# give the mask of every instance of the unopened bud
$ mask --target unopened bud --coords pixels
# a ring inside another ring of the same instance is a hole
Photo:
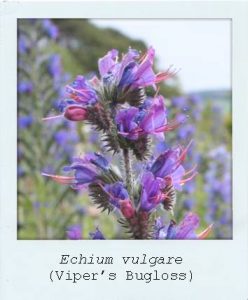
[[[75,105],[71,105],[66,108],[64,115],[65,118],[71,121],[81,121],[86,120],[87,116],[87,110],[79,106]]]
[[[126,219],[132,218],[134,216],[135,212],[135,211],[130,200],[122,200],[124,201],[120,201],[120,209],[123,215]]]

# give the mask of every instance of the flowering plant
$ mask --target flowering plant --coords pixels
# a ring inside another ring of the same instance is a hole
[[[71,121],[86,122],[102,134],[104,153],[91,153],[75,158],[70,166],[64,167],[64,171],[70,174],[63,176],[44,173],[42,174],[59,183],[69,185],[74,189],[80,189],[87,188],[93,201],[102,211],[117,212],[118,220],[127,231],[132,239],[200,239],[206,237],[211,229],[211,225],[200,234],[195,232],[199,225],[199,219],[197,215],[189,212],[179,224],[175,221],[173,212],[175,207],[177,191],[181,191],[184,183],[192,179],[196,174],[195,167],[185,170],[183,163],[192,142],[185,147],[179,146],[168,148],[155,158],[151,154],[151,138],[162,140],[166,132],[176,129],[186,121],[187,117],[169,121],[164,98],[158,92],[157,84],[173,76],[176,72],[170,69],[156,74],[153,69],[155,50],[151,47],[142,57],[137,50],[131,49],[120,59],[117,50],[113,49],[98,61],[99,77],[95,76],[89,78],[79,75],[72,84],[66,85],[66,96],[61,104],[62,114],[58,116],[47,117],[46,120],[62,117]],[[121,162],[120,166],[124,176],[116,168],[106,155],[107,151],[118,156]],[[169,213],[171,219],[166,225],[161,217],[156,215],[161,209]],[[105,239],[99,228],[89,235],[94,239]],[[140,162],[142,171],[139,175],[134,169],[133,159]],[[69,234],[74,239],[81,234],[72,228]],[[147,87],[154,90],[153,96],[147,96]]]

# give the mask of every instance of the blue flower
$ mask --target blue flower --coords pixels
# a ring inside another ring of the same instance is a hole
[[[142,177],[141,182],[141,188],[142,186],[140,201],[140,206],[141,210],[146,211],[151,211],[155,208],[162,202],[164,198],[163,195],[162,190],[165,186],[165,185],[164,181],[160,178],[156,178],[151,172],[145,172]]]
[[[117,114],[115,119],[119,130],[119,134],[120,134],[128,139],[136,140],[140,137],[145,135],[152,134],[159,135],[166,131],[169,131],[179,126],[180,124],[179,122],[171,123],[167,123],[166,111],[164,103],[164,99],[161,95],[152,99],[147,99],[144,104],[139,107],[130,107],[126,109],[121,109]]]
[[[51,20],[47,19],[45,19],[42,21],[42,25],[44,30],[50,38],[54,40],[58,38],[59,34],[59,31],[57,26],[53,24]]]
[[[196,175],[195,168],[193,168],[186,172],[182,164],[186,156],[188,150],[191,143],[184,149],[180,147],[173,149],[169,149],[167,150],[156,158],[149,168],[149,171],[153,173],[156,178],[162,178],[168,181],[168,179],[176,189],[181,190],[181,186],[190,180]],[[183,178],[186,176],[187,174],[187,178]]]
[[[61,58],[60,55],[56,54],[54,54],[49,58],[48,65],[48,71],[52,77],[57,78],[61,76],[62,72]]]
[[[82,234],[82,226],[79,224],[76,224],[72,225],[68,227],[66,232],[67,234],[67,238],[71,240],[79,240],[83,239]]]
[[[207,237],[210,233],[212,229],[212,225],[209,226],[204,230],[198,234],[197,235],[196,230],[199,226],[199,218],[196,214],[192,213],[188,213],[184,218],[178,225],[172,220],[169,225],[163,225],[162,219],[155,222],[155,238],[160,239],[176,239],[180,240],[185,239],[203,239]]]
[[[96,232],[92,232],[89,234],[92,239],[95,240],[105,240],[105,238],[101,231],[100,231],[98,227],[97,227],[95,231]]]
[[[125,92],[136,89],[142,87],[153,86],[155,89],[155,84],[160,82],[172,76],[174,73],[167,70],[166,72],[155,74],[153,70],[153,64],[154,60],[155,52],[154,48],[150,47],[144,56],[140,57],[140,53],[136,50],[130,48],[126,54],[123,57],[121,61],[119,61],[118,52],[115,48],[111,50],[103,57],[99,59],[98,64],[99,72],[102,78],[104,83],[114,83],[117,87],[119,91]]]
[[[120,203],[122,200],[126,200],[129,199],[129,196],[127,191],[122,182],[117,182],[113,184],[105,184],[103,188],[105,192],[109,195],[109,200],[112,205],[120,209],[121,206]]]
[[[88,184],[93,183],[98,181],[99,171],[104,170],[108,170],[108,161],[104,157],[99,154],[95,153],[91,153],[86,155],[82,158],[74,158],[72,164],[63,168],[65,172],[74,172],[74,176],[62,176],[49,174],[44,172],[42,175],[46,176],[61,184],[69,184],[72,188],[77,189],[81,189],[87,186]]]
[[[66,86],[67,97],[71,100],[73,100],[75,104],[76,103],[86,106],[90,105],[94,105],[98,100],[98,97],[96,91],[86,79],[84,76],[78,75],[75,80],[72,84]]]
[[[22,82],[19,82],[18,87],[18,91],[19,93],[23,93],[23,94],[25,93],[29,94],[27,93],[32,93],[33,89],[33,86],[32,82],[28,81],[21,81]]]
[[[25,116],[20,116],[18,119],[18,126],[20,129],[24,129],[30,127],[33,123],[34,119],[33,121],[33,117],[32,115],[29,115]]]
[[[20,54],[25,54],[27,52],[28,48],[27,40],[25,36],[21,35],[20,35],[18,39],[18,50]]]

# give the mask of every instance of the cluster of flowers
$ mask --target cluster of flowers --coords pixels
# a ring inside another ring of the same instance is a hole
[[[149,149],[149,139],[151,135],[164,139],[164,133],[177,128],[185,121],[186,117],[168,122],[164,98],[158,94],[156,85],[160,82],[171,77],[175,72],[169,70],[156,74],[153,69],[153,64],[155,52],[151,46],[143,57],[138,51],[131,49],[119,59],[118,51],[114,49],[98,60],[100,79],[96,76],[89,78],[79,75],[72,84],[66,87],[66,96],[63,102],[63,112],[61,116],[71,121],[84,121],[92,124],[94,128],[103,134],[106,149],[122,155],[126,178],[125,182],[119,175],[109,161],[101,153],[92,153],[81,157],[75,158],[71,165],[63,169],[73,175],[61,176],[42,173],[61,184],[67,184],[76,189],[87,188],[94,202],[102,209],[110,211],[115,210],[119,212],[120,218],[119,222],[127,229],[134,239],[179,239],[204,238],[210,233],[211,226],[199,234],[194,233],[199,225],[199,218],[195,213],[188,213],[179,225],[172,219],[168,225],[164,224],[161,218],[155,218],[154,212],[162,206],[165,211],[173,212],[176,198],[176,190],[180,191],[185,183],[193,178],[196,174],[195,167],[186,171],[182,164],[192,143],[185,147],[179,146],[167,149],[157,157],[147,160]],[[132,155],[144,163],[144,168],[142,173],[134,180],[131,159]],[[144,89],[150,85],[156,92],[154,97],[147,97]],[[76,227],[70,230],[69,236],[73,238],[81,236]],[[96,232],[91,234],[92,239],[104,239],[98,227]],[[58,116],[44,118],[47,120],[57,118]]]
[[[186,110],[190,115],[190,122],[179,128],[176,133],[176,140],[180,143],[191,140],[196,133],[196,124],[201,120],[202,116],[203,105],[202,98],[195,94],[191,94],[193,95],[176,97],[172,99],[172,106],[176,111],[176,118],[179,120],[183,118]],[[196,199],[194,199],[194,194],[196,187],[195,177],[193,180],[188,181],[184,188],[184,199],[181,199],[181,203],[183,208],[191,210],[196,205]],[[195,144],[190,147],[187,155],[188,159],[184,165],[187,169],[192,163],[198,165],[201,159],[199,152],[196,148]]]
[[[32,77],[32,73],[26,62],[26,57],[31,55],[33,41],[31,41],[25,33],[21,31],[18,38],[18,47],[19,57],[18,62],[20,69],[18,81],[18,96],[19,100],[18,127],[20,130],[24,130],[32,126],[37,124],[37,117],[33,115],[34,106],[26,104],[29,99],[33,103],[32,99],[36,97],[35,93],[37,93],[37,82]],[[45,91],[46,93],[41,92],[39,96],[40,100],[44,100],[44,102],[53,102],[53,108],[58,110],[61,97],[64,97],[64,90],[62,86],[68,79],[68,75],[64,73],[61,61],[61,58],[59,54],[50,54],[42,61],[37,57],[35,58],[38,65],[46,70],[47,77],[43,76],[43,81],[46,82]],[[58,159],[67,154],[67,160],[73,151],[72,144],[75,144],[78,140],[75,130],[76,127],[74,123],[64,120],[64,128],[56,131],[53,135],[53,139],[58,146],[63,147],[63,151],[58,151],[54,148],[54,153],[56,153]],[[33,23],[34,26],[38,26],[40,30],[46,34],[46,38],[54,40],[58,38],[59,32],[57,27],[53,24],[51,20],[45,19],[41,21],[29,20],[28,21]],[[24,103],[25,98],[25,109],[22,109],[21,103]],[[21,149],[18,153],[21,154]]]
[[[53,238],[53,230],[43,222],[39,221],[46,210],[46,217],[51,213],[56,220],[58,214],[62,224],[68,222],[59,215],[61,207],[59,207],[60,199],[64,195],[62,190],[51,185],[46,185],[43,195],[34,192],[40,184],[39,174],[41,169],[47,172],[54,172],[62,164],[71,159],[74,151],[74,145],[79,141],[77,131],[77,124],[66,120],[53,124],[55,131],[49,131],[47,126],[41,126],[40,119],[51,110],[51,102],[54,109],[58,109],[60,104],[61,97],[64,97],[64,90],[63,86],[68,79],[68,75],[63,71],[61,55],[47,50],[47,44],[57,39],[59,35],[59,30],[53,22],[47,19],[38,20],[21,20],[18,26],[18,140],[18,177],[19,183],[18,187],[19,197],[18,208],[20,212],[26,204],[32,207],[37,222],[32,222],[33,215],[28,214],[23,218],[19,218],[19,222],[23,230],[21,233],[26,234],[27,231],[41,234],[40,238]],[[67,212],[77,212],[81,214],[81,206],[71,205]],[[46,160],[46,164],[44,167],[44,154],[49,152],[52,158]],[[46,136],[47,144],[40,143],[40,138]],[[74,192],[68,194],[68,197],[75,197]],[[56,205],[57,216],[53,211]],[[63,227],[62,238],[64,235],[64,224]],[[57,162],[57,166],[54,162],[55,158]],[[35,179],[37,174],[38,180]]]
[[[231,157],[225,146],[220,146],[207,153],[210,160],[207,172],[205,174],[205,190],[208,195],[207,207],[208,206],[206,218],[206,222],[215,222],[215,229],[216,237],[219,239],[228,237],[231,238],[232,234],[232,221],[231,198]]]

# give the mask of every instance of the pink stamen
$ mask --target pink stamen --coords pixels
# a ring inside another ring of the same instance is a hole
[[[162,194],[160,194],[149,198],[151,202],[159,203],[160,202],[162,198]]]
[[[124,132],[118,131],[118,133],[124,136],[127,136],[131,134],[139,133],[140,135],[146,133],[140,128],[136,128],[136,129],[128,133]]]
[[[203,231],[199,234],[197,235],[198,239],[204,239],[209,235],[212,230],[213,226],[213,224],[210,225]]]
[[[180,185],[183,185],[187,182],[193,179],[198,173],[196,172],[194,173],[189,177],[184,179],[183,178],[180,182]]]
[[[162,132],[169,131],[173,130],[177,128],[182,124],[184,123],[187,118],[186,116],[184,120],[179,122],[176,120],[174,120],[170,122],[169,123],[162,126],[156,129],[155,132],[158,133]]]
[[[56,182],[60,183],[61,184],[65,184],[65,185],[74,183],[75,179],[75,177],[71,176],[63,176],[55,175],[44,173],[42,173],[42,175],[50,178]]]
[[[62,115],[51,116],[49,117],[42,118],[42,121],[47,121],[56,119],[64,117],[63,113]]]
[[[192,169],[188,170],[184,175],[185,176],[190,174],[196,170],[197,166],[196,164]]]
[[[189,148],[193,142],[193,141],[192,139],[182,152],[178,160],[180,162],[184,161],[186,157],[187,151],[188,153]]]
[[[73,93],[78,94],[82,96],[87,96],[87,89],[82,89],[78,90],[74,88],[69,85],[67,85],[66,88],[67,89],[71,90]]]
[[[169,190],[167,193],[161,193],[158,195],[152,197],[149,199],[156,202],[154,203],[159,203],[161,200],[166,199],[170,199],[170,197],[168,196],[170,192]]]
[[[198,173],[199,172],[195,172],[195,170],[197,166],[196,164],[193,168],[186,172],[185,173],[183,176],[184,177],[191,174],[192,175],[188,177],[180,180],[181,176],[179,177],[174,178],[174,180],[176,183],[179,179],[180,181],[180,185],[183,185],[190,180],[192,180]]]
[[[158,83],[162,81],[166,80],[175,76],[180,70],[181,69],[175,69],[171,71],[171,70],[173,66],[172,64],[165,72],[160,72],[157,74],[156,75],[155,83]]]

